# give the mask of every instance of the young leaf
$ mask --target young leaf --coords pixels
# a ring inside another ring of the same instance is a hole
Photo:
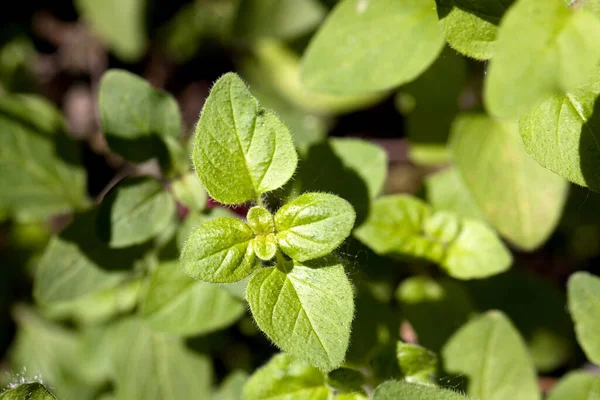
[[[463,396],[460,394],[449,390],[438,388],[434,386],[427,386],[400,381],[387,381],[377,387],[373,394],[373,400],[434,400],[467,400],[467,397]]]
[[[491,59],[495,51],[498,25],[505,12],[515,0],[481,0],[477,1],[471,0],[437,0],[438,12],[439,19],[449,45],[464,55],[480,60]]]
[[[256,235],[265,235],[269,234],[274,233],[275,229],[274,221],[273,216],[266,208],[258,206],[250,208],[247,214],[247,223],[252,229]]]
[[[165,190],[159,181],[151,178],[135,178],[119,184],[116,188],[111,191],[102,203],[99,215],[99,231],[111,248],[121,248],[143,243],[158,235],[166,228],[175,216],[175,203],[170,193]]]
[[[243,303],[229,294],[226,290],[218,286],[196,281],[183,273],[178,262],[170,262],[159,265],[153,272],[149,282],[148,287],[141,304],[140,315],[155,331],[175,333],[182,335],[199,335],[225,328],[235,322],[244,313],[245,308]]]
[[[311,41],[304,55],[302,63],[302,78],[305,85],[313,90],[337,94],[356,94],[380,91],[393,88],[414,79],[433,62],[442,49],[444,42],[443,35],[437,19],[434,0],[391,0],[369,1],[343,0],[334,9]]]
[[[172,191],[175,198],[190,209],[196,211],[202,211],[206,207],[208,199],[207,193],[198,180],[194,173],[191,172],[184,175],[172,183]]]
[[[597,68],[591,80],[583,86],[565,94],[555,94],[534,108],[531,113],[519,119],[519,129],[526,149],[530,156],[543,166],[579,185],[586,186],[595,191],[600,191],[600,150],[598,146],[597,132],[600,128],[600,104],[597,100],[600,93],[600,69]]]
[[[291,399],[298,400],[329,400],[332,391],[326,386],[324,373],[309,364],[309,363],[292,358],[286,354],[278,354],[271,359],[267,364],[257,370],[250,378],[247,382],[244,388],[243,395],[243,400]]]
[[[266,261],[271,260],[276,255],[278,248],[277,240],[274,234],[270,233],[271,234],[256,236],[252,241],[252,246],[255,253],[260,260]]]
[[[30,383],[24,383],[0,393],[0,400],[57,400],[41,383],[35,382]]]
[[[109,46],[114,51],[116,55],[125,61],[133,62],[138,60],[143,55],[145,48],[145,28],[144,19],[146,4],[146,0],[105,0],[100,2],[93,0],[76,0],[75,5],[78,11],[84,19],[91,23],[94,29],[99,35]]]
[[[252,313],[257,324],[277,346],[292,356],[305,360],[321,370],[330,371],[340,366],[344,359],[349,342],[350,330],[354,309],[352,288],[342,265],[330,265],[318,268],[295,264],[290,272],[283,272],[276,267],[261,269],[250,279],[246,294]]]
[[[451,147],[456,167],[465,185],[471,194],[473,199],[487,218],[499,232],[517,246],[525,250],[532,250],[540,246],[553,231],[559,219],[566,200],[568,185],[564,179],[540,166],[526,153],[519,138],[516,124],[495,120],[483,115],[462,115],[454,122],[451,140]]]
[[[42,220],[52,215],[64,213],[82,208],[87,205],[86,188],[86,175],[79,163],[79,155],[74,144],[61,135],[50,136],[0,114],[0,186],[5,189],[0,191],[0,209],[22,221],[33,221]]]
[[[567,374],[562,378],[560,380],[547,398],[547,400],[590,400],[600,398],[600,377],[592,373],[581,371],[575,371]]]
[[[196,131],[195,144],[192,157],[196,172],[207,191],[216,200],[225,204],[240,204],[250,200],[255,200],[263,193],[277,189],[286,183],[294,173],[297,163],[297,156],[290,132],[274,113],[261,107],[240,78],[232,72],[220,77],[213,87],[203,109]]]
[[[225,217],[219,217],[208,221],[198,227],[189,237],[183,249],[181,256],[181,262],[186,274],[201,281],[215,283],[227,283],[236,282],[250,275],[260,264],[255,255],[251,242],[256,235],[247,224],[237,219]]]
[[[451,167],[442,171],[427,176],[425,180],[425,185],[427,193],[427,200],[435,210],[441,210],[450,211],[462,217],[477,219],[485,219],[478,207],[474,202],[470,193],[465,186],[461,177],[455,167]]]
[[[522,339],[507,317],[499,311],[491,311],[467,323],[455,334],[444,347],[442,354],[446,370],[452,374],[466,375],[469,381],[467,392],[469,396],[483,400],[509,399],[520,400],[536,400],[540,399],[535,371],[532,362]]]
[[[113,363],[117,400],[150,400],[173,399],[196,399],[209,398],[212,375],[210,360],[205,356],[189,350],[179,338],[154,332],[142,322],[132,319],[121,322],[116,328],[112,336],[114,338]]]
[[[343,242],[350,235],[355,219],[355,213],[351,205],[346,200],[334,195],[323,193],[306,193],[291,202],[286,204],[278,210],[274,217],[277,241],[281,249],[294,260],[303,261],[314,259],[329,254]]]
[[[131,73],[113,68],[103,75],[99,88],[99,101],[101,127],[111,148],[127,159],[134,162],[141,162],[156,156],[162,157],[166,155],[167,150],[162,140],[166,138],[177,138],[181,130],[181,118],[178,106],[173,97],[165,92],[154,89],[143,79]]]
[[[568,284],[568,302],[570,311],[575,324],[575,329],[577,338],[589,360],[596,364],[600,363],[600,342],[598,339],[598,332],[600,332],[600,278],[585,272],[578,272],[570,277]]]
[[[407,382],[431,384],[437,373],[437,366],[438,362],[436,354],[429,350],[421,346],[409,343],[404,343],[399,341],[396,346],[396,356],[401,374]]]
[[[501,23],[494,57],[491,62],[484,92],[486,106],[489,112],[498,117],[507,118],[517,118],[529,112],[541,101],[553,94],[563,94],[575,89],[589,80],[600,59],[600,41],[596,40],[600,33],[600,21],[593,15],[584,10],[570,10],[563,0],[519,0],[506,14]]]

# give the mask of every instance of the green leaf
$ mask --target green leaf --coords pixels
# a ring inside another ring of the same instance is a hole
[[[247,224],[237,219],[225,217],[219,217],[210,220],[199,226],[189,237],[182,251],[181,262],[185,272],[193,278],[212,283],[225,283],[236,282],[250,275],[260,264],[254,253],[251,242],[256,235]]]
[[[19,384],[15,387],[12,387],[5,391],[0,394],[0,400],[54,400],[56,399],[41,383],[34,382],[30,383]]]
[[[600,93],[600,69],[596,69],[592,79],[587,83],[573,91],[563,94],[556,94],[551,96],[532,110],[529,114],[519,119],[519,129],[525,148],[531,157],[543,166],[573,182],[596,191],[600,191],[600,166],[598,162],[600,158],[597,133],[600,128],[600,102],[596,101]]]
[[[49,136],[45,133],[31,128],[16,121],[0,115],[0,182],[0,186],[6,189],[0,192],[0,209],[22,221],[39,221],[53,215],[65,213],[85,207],[88,202],[86,192],[86,175],[79,161],[79,155],[74,144],[62,135]]]
[[[28,126],[34,131],[49,135],[53,135],[61,132],[65,132],[66,128],[66,121],[60,110],[46,98],[38,95],[28,94],[3,94],[0,98],[0,114]]]
[[[142,162],[154,157],[162,158],[167,157],[167,148],[163,140],[179,137],[181,129],[181,117],[177,103],[173,97],[165,92],[152,88],[149,83],[137,76],[124,70],[112,69],[103,75],[99,88],[99,101],[101,127],[112,150],[117,152],[127,159],[134,162]]]
[[[238,400],[242,399],[243,393],[243,389],[249,377],[245,371],[240,370],[236,370],[229,374],[224,380],[221,384],[219,388],[213,396],[212,399],[217,400]]]
[[[254,318],[260,329],[280,348],[291,355],[306,361],[323,371],[330,371],[340,366],[344,359],[349,342],[350,330],[354,309],[352,288],[342,265],[329,265],[319,268],[295,264],[290,272],[282,272],[277,267],[265,268],[256,272],[249,282],[246,295]]]
[[[495,120],[483,115],[462,115],[456,120],[453,126],[451,146],[455,164],[473,199],[483,213],[499,232],[514,244],[525,250],[532,250],[543,244],[556,227],[566,200],[568,185],[565,180],[537,164],[525,151],[519,138],[516,124]]]
[[[250,208],[247,214],[247,222],[248,224],[256,235],[265,235],[273,233],[275,230],[275,226],[273,216],[266,208],[259,206],[254,207]]]
[[[474,201],[470,193],[467,189],[461,177],[456,168],[452,167],[427,176],[425,180],[425,185],[427,193],[427,200],[435,210],[441,210],[450,211],[461,217],[477,219],[484,219],[483,215]]]
[[[498,25],[505,12],[515,0],[502,0],[498,1],[492,0],[436,0],[439,19],[449,45],[462,54],[480,60],[490,59],[495,54]]]
[[[337,196],[325,193],[306,193],[291,202],[286,204],[278,210],[274,217],[277,241],[281,249],[294,260],[303,261],[309,260],[324,256],[330,253],[335,249],[350,235],[355,219],[355,213],[351,205],[345,200]]]
[[[111,248],[122,248],[146,242],[161,233],[169,224],[175,216],[175,203],[170,193],[165,190],[159,181],[152,178],[134,178],[121,183],[108,194],[101,204],[99,216],[99,230],[101,235]]]
[[[326,378],[327,385],[337,391],[346,392],[363,392],[363,386],[365,383],[365,377],[360,371],[348,368],[339,368],[330,372],[329,372]]]
[[[401,399],[406,400],[464,400],[468,398],[452,391],[431,386],[427,386],[399,381],[388,381],[378,386],[373,393],[373,400],[397,400]]]
[[[414,79],[432,63],[441,51],[444,43],[443,35],[439,25],[434,0],[409,0],[397,1],[393,0],[367,1],[343,0],[333,10],[311,41],[304,55],[302,63],[302,80],[309,89],[337,94],[354,94],[375,92],[393,88]]]
[[[263,193],[277,189],[286,183],[294,173],[297,163],[297,156],[290,132],[274,113],[261,107],[240,78],[235,73],[228,73],[220,78],[213,87],[203,109],[196,131],[195,144],[192,156],[196,172],[211,197],[224,204],[240,204],[250,200],[255,200]]]
[[[567,374],[562,378],[560,380],[547,398],[547,400],[591,400],[600,398],[600,377],[592,373],[581,371],[575,371]]]
[[[256,371],[247,382],[244,388],[244,400],[264,400],[268,399],[273,400],[328,400],[331,394],[331,390],[326,386],[324,373],[306,362],[294,359],[286,354],[278,354],[271,359],[268,363]]]
[[[206,191],[198,180],[194,173],[189,172],[173,182],[172,185],[172,190],[173,194],[177,200],[190,209],[196,211],[201,211],[205,209],[207,204],[208,198]]]
[[[196,230],[201,225],[205,222],[218,217],[239,218],[237,214],[223,207],[214,207],[202,213],[191,211],[180,226],[176,236],[177,246],[180,251],[182,250],[190,234]]]
[[[309,32],[319,24],[325,15],[325,9],[319,1],[315,0],[248,0],[241,2],[235,26],[236,35],[245,40],[263,37],[276,37],[284,39],[292,39]]]
[[[593,15],[584,10],[570,10],[563,0],[519,0],[506,14],[500,25],[495,53],[490,65],[484,93],[486,106],[489,112],[496,116],[506,118],[517,118],[529,112],[539,103],[553,94],[564,94],[586,83],[596,68],[600,60],[600,41],[596,40],[600,33],[600,21]]]
[[[125,61],[133,62],[141,58],[145,50],[146,32],[145,23],[146,0],[105,0],[100,2],[93,0],[76,0],[75,5],[78,11],[85,20],[92,25],[95,31],[120,59]]]
[[[425,348],[415,344],[405,343],[399,341],[396,346],[396,356],[401,373],[404,378],[407,382],[431,384],[437,373],[437,367],[438,361],[435,353]]]
[[[596,364],[600,363],[600,342],[598,339],[598,334],[600,327],[600,278],[585,272],[577,272],[570,277],[568,284],[568,303],[570,312],[574,321],[577,338],[589,360]]]
[[[117,399],[124,400],[198,399],[209,398],[212,375],[210,359],[205,356],[194,352],[187,348],[179,338],[163,334],[156,333],[140,321],[131,319],[123,322],[116,328],[113,334],[116,341],[113,353],[113,366]]]
[[[444,347],[442,354],[446,370],[452,374],[466,375],[469,381],[467,392],[469,396],[483,400],[509,399],[520,400],[539,400],[540,396],[537,385],[537,379],[533,365],[522,338],[505,315],[497,311],[491,311],[467,323],[457,332]]]
[[[232,324],[244,314],[245,308],[243,303],[229,294],[226,290],[218,286],[197,281],[184,274],[178,262],[170,262],[159,265],[153,272],[141,304],[140,315],[155,331],[176,333],[183,335],[199,335],[222,329]]]

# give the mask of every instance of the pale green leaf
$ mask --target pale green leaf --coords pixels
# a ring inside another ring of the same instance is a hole
[[[7,390],[1,393],[0,394],[0,400],[54,400],[56,399],[41,383],[35,382],[30,383],[26,383],[20,384],[15,387],[11,387]]]
[[[340,94],[354,94],[375,92],[393,88],[414,79],[432,63],[441,51],[444,43],[443,35],[438,22],[434,0],[385,0],[373,1],[342,0],[333,10],[311,41],[302,61],[302,78],[306,86],[312,90]]]
[[[256,323],[278,347],[293,356],[308,362],[321,370],[330,371],[340,366],[344,359],[349,342],[350,330],[354,309],[352,288],[342,265],[332,265],[316,268],[295,264],[290,272],[283,272],[276,267],[264,268],[255,273],[249,282],[246,295]]]
[[[181,254],[181,262],[185,272],[191,277],[205,282],[218,283],[225,283],[236,282],[250,275],[259,265],[259,261],[255,256],[251,242],[256,235],[247,224],[237,219],[225,217],[218,217],[202,224],[189,236]]]
[[[454,212],[461,217],[466,217],[476,219],[485,219],[478,207],[474,202],[470,193],[465,186],[456,168],[452,167],[441,171],[437,172],[426,177],[425,181],[425,185],[427,192],[427,200],[435,210],[442,210]]]
[[[194,173],[189,172],[173,182],[172,185],[172,192],[176,199],[191,210],[197,211],[201,211],[206,207],[208,199],[207,193],[198,180]]]
[[[254,207],[250,208],[247,214],[247,223],[252,229],[256,235],[265,235],[273,233],[275,230],[275,226],[273,216],[266,208],[259,206]]]
[[[86,175],[79,161],[79,155],[74,144],[62,135],[48,136],[48,134],[37,130],[4,116],[0,116],[0,185],[3,189],[0,193],[0,209],[22,221],[31,221],[42,220],[53,215],[65,213],[85,207],[88,202],[86,192]]]
[[[427,386],[411,383],[399,381],[387,381],[377,387],[373,394],[373,400],[444,400],[465,400],[468,398],[454,391],[439,388],[432,386]]]
[[[244,387],[243,396],[243,400],[329,400],[332,391],[326,386],[324,373],[309,364],[309,363],[292,358],[286,354],[278,354],[271,359],[268,363],[259,369],[253,374]]]
[[[214,207],[201,213],[190,211],[183,222],[180,226],[176,234],[177,248],[181,251],[191,233],[195,231],[200,225],[209,220],[219,217],[239,218],[234,212],[222,207]]]
[[[252,241],[252,246],[256,255],[262,260],[265,261],[271,260],[276,255],[278,248],[278,244],[274,233],[268,233],[270,234],[256,236]]]
[[[600,332],[600,278],[585,272],[577,272],[569,278],[568,287],[568,303],[570,312],[574,321],[577,338],[589,360],[596,364],[600,364],[600,340],[598,340],[598,332]]]
[[[229,374],[224,380],[212,398],[214,400],[241,400],[243,395],[243,390],[245,385],[249,378],[248,374],[244,371],[240,370],[236,370]]]
[[[162,140],[169,138],[177,138],[181,130],[181,118],[178,106],[174,98],[166,92],[156,90],[147,82],[138,76],[124,70],[112,69],[103,75],[99,88],[99,101],[101,127],[111,149],[117,152],[127,159],[134,162],[143,162],[153,157],[166,158],[168,150]]]
[[[523,400],[537,400],[541,398],[537,385],[537,379],[533,365],[522,338],[505,315],[497,311],[491,311],[472,320],[459,330],[447,343],[442,352],[445,368],[449,373],[463,375],[468,378],[468,396],[482,400],[502,400],[506,399]]]
[[[281,249],[294,260],[305,261],[327,255],[335,249],[350,235],[356,216],[352,206],[345,200],[335,195],[324,193],[306,193],[281,207],[274,216],[277,241]]]
[[[207,191],[216,200],[225,204],[238,204],[257,199],[261,194],[279,188],[290,179],[296,168],[297,156],[290,132],[274,113],[261,107],[240,78],[233,73],[228,73],[219,79],[213,87],[203,109],[196,131],[193,159],[196,172]]]
[[[187,348],[180,338],[154,332],[142,322],[131,319],[121,323],[114,331],[113,369],[115,378],[116,396],[117,400],[151,400],[174,399],[198,399],[209,398],[212,375],[210,359]]]
[[[408,343],[404,343],[399,341],[396,346],[396,356],[401,374],[407,382],[430,384],[436,377],[438,361],[435,353],[419,345]]]
[[[99,216],[99,230],[101,235],[111,248],[121,248],[143,243],[160,234],[169,224],[175,216],[175,202],[170,193],[164,189],[160,182],[152,178],[135,178],[121,183],[108,194],[101,204]]]
[[[517,246],[525,250],[532,250],[543,244],[553,231],[557,224],[567,197],[568,183],[562,178],[537,164],[526,152],[519,137],[516,124],[495,120],[483,115],[472,114],[459,116],[453,126],[451,145],[455,165],[465,185],[475,202],[486,217],[499,232]]]
[[[562,378],[560,380],[547,398],[547,400],[596,400],[600,399],[600,377],[592,373],[581,371],[575,371],[567,374]]]
[[[246,311],[243,303],[231,295],[224,289],[218,286],[197,281],[184,274],[178,262],[170,262],[159,265],[153,272],[143,299],[141,303],[140,313],[142,318],[156,331],[177,333],[183,335],[192,335],[203,334],[225,328],[235,322]]]
[[[493,57],[495,50],[498,25],[505,12],[515,0],[437,0],[438,13],[442,27],[449,45],[464,55],[480,60],[486,60]]]
[[[600,36],[600,21],[593,15],[584,10],[570,10],[565,4],[564,0],[519,0],[507,12],[500,25],[496,47],[486,81],[484,94],[486,106],[489,112],[496,116],[506,118],[517,118],[529,112],[539,103],[554,94],[564,94],[586,83],[600,61],[600,41],[595,39]]]
[[[600,93],[600,69],[596,69],[592,79],[584,85],[566,94],[557,94],[550,97],[533,109],[531,113],[519,119],[519,129],[526,149],[530,156],[543,166],[577,184],[588,187],[593,190],[600,191],[600,130],[600,102],[596,101]]]
[[[146,9],[146,0],[105,0],[101,1],[91,0],[76,0],[75,5],[81,16],[92,25],[93,29],[118,57],[129,62],[136,61],[143,55],[146,45],[145,19]]]

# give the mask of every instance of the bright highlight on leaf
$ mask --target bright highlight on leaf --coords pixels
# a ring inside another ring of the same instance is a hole
[[[262,108],[251,94],[245,84],[236,74],[228,73],[219,79],[214,85],[203,109],[196,129],[195,144],[192,156],[196,173],[212,198],[224,204],[238,204],[257,199],[262,194],[279,188],[289,180],[294,172],[297,164],[297,156],[290,132],[272,111]]]

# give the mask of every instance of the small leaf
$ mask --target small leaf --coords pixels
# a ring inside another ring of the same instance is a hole
[[[437,365],[438,363],[436,354],[429,350],[421,346],[409,343],[404,343],[399,341],[396,346],[396,356],[401,373],[404,378],[407,382],[418,383],[431,384],[435,378],[437,371]]]
[[[172,183],[172,191],[175,198],[190,209],[197,211],[201,211],[205,209],[207,204],[208,198],[206,191],[198,180],[194,173],[191,172],[184,175]]]
[[[258,206],[250,208],[247,214],[247,223],[252,229],[256,235],[265,235],[273,233],[275,231],[275,227],[274,223],[273,216],[266,208]]]
[[[600,102],[596,100],[600,94],[600,69],[596,69],[592,79],[583,86],[565,94],[557,94],[553,95],[533,109],[531,113],[519,119],[519,129],[525,148],[531,157],[543,166],[573,182],[579,185],[586,186],[595,191],[600,191],[600,151],[598,147],[598,131],[600,127]]]
[[[271,233],[266,235],[260,235],[254,238],[252,242],[252,246],[256,254],[261,260],[266,261],[270,260],[275,256],[278,249],[278,246],[275,234]]]
[[[286,354],[277,354],[268,363],[257,370],[250,378],[247,382],[244,388],[243,400],[291,399],[298,400],[328,400],[331,394],[331,390],[326,386],[324,373],[312,366],[308,363],[291,357]]]
[[[181,260],[185,273],[194,278],[205,282],[218,283],[227,283],[236,282],[250,275],[260,264],[255,255],[251,243],[256,235],[247,224],[237,219],[225,217],[218,217],[202,224],[190,235],[182,251]]]
[[[502,399],[527,400],[539,400],[540,396],[537,385],[537,379],[532,362],[522,339],[509,320],[501,312],[491,311],[467,323],[457,332],[444,347],[442,354],[446,370],[452,374],[466,375],[469,381],[467,392],[469,396],[483,400],[498,400]]]
[[[177,138],[181,130],[181,118],[178,106],[173,97],[165,92],[152,88],[148,82],[133,74],[122,70],[112,69],[103,75],[99,89],[99,101],[101,127],[112,150],[117,152],[127,159],[134,162],[141,162],[157,156],[161,158],[168,157],[166,145],[163,141],[168,138]]]
[[[224,379],[219,388],[213,396],[212,399],[217,400],[241,400],[243,395],[243,389],[249,377],[246,371],[240,370],[236,370],[232,372]]]
[[[42,384],[37,382],[31,383],[24,383],[0,393],[0,400],[57,400]]]
[[[565,180],[535,163],[525,151],[518,135],[516,124],[495,120],[483,115],[464,115],[457,118],[453,126],[451,146],[455,164],[466,187],[471,194],[473,199],[487,218],[502,235],[524,250],[532,250],[543,244],[556,227],[567,197],[568,184]]]
[[[466,217],[476,219],[484,219],[484,217],[472,198],[456,168],[452,167],[428,176],[425,181],[425,185],[427,192],[427,200],[435,210],[441,210],[450,211],[461,217]]]
[[[477,1],[469,0],[436,0],[439,19],[449,45],[464,55],[480,60],[491,59],[495,51],[498,25],[505,12],[515,0],[481,0]]]
[[[405,0],[400,2],[395,0],[365,1],[343,0],[335,7],[319,30],[312,39],[304,55],[302,66],[302,80],[308,88],[324,92],[339,94],[354,94],[375,92],[393,88],[414,79],[432,63],[441,51],[444,43],[443,35],[439,25],[434,0]]]
[[[275,215],[274,219],[277,232],[277,241],[281,249],[294,260],[305,261],[327,255],[339,246],[350,235],[355,219],[355,213],[352,207],[346,200],[334,195],[323,193],[306,193],[280,208]]]
[[[192,156],[196,172],[211,197],[224,204],[240,204],[250,200],[255,200],[263,193],[277,189],[286,183],[294,173],[297,163],[297,156],[291,134],[274,113],[261,107],[240,78],[232,72],[220,77],[213,87],[203,109],[196,131],[195,144]]]
[[[184,248],[185,243],[190,235],[192,233],[201,225],[205,222],[218,217],[239,218],[239,216],[233,212],[223,207],[215,207],[210,209],[209,209],[202,213],[191,211],[180,226],[176,236],[177,246],[180,251]]]
[[[600,33],[600,21],[593,15],[584,10],[570,10],[563,0],[519,0],[506,14],[500,25],[495,53],[490,65],[484,93],[486,106],[489,112],[498,117],[507,118],[517,118],[531,111],[537,104],[553,94],[564,94],[582,85],[590,78],[600,59],[600,41],[596,40]]]
[[[175,216],[175,203],[172,197],[157,180],[150,178],[135,178],[119,184],[116,188],[112,190],[102,202],[99,215],[99,232],[111,248],[121,248],[143,243],[158,235],[166,228]]]
[[[346,392],[363,392],[363,386],[365,383],[365,377],[360,371],[348,368],[339,368],[330,372],[329,372],[326,378],[327,385],[337,391]]]
[[[570,277],[568,284],[568,304],[575,326],[577,338],[589,360],[596,364],[600,364],[600,342],[598,339],[598,332],[600,332],[600,278],[585,272],[577,272]]]
[[[170,262],[159,265],[153,272],[141,305],[140,315],[155,331],[175,333],[182,335],[199,335],[225,328],[235,322],[244,313],[245,308],[243,303],[229,294],[226,290],[218,286],[197,281],[184,274],[177,262]]]
[[[567,374],[562,378],[560,380],[547,398],[547,400],[590,400],[600,398],[600,377],[592,373],[581,371],[575,371]]]
[[[75,6],[84,19],[91,23],[94,29],[99,35],[109,46],[119,58],[130,62],[138,60],[144,54],[146,37],[144,19],[146,4],[146,0],[105,0],[99,2],[95,0],[75,0]]]
[[[342,265],[332,265],[316,268],[295,264],[290,272],[284,273],[275,267],[260,269],[249,281],[246,295],[253,315],[257,324],[277,346],[292,356],[306,361],[323,371],[330,371],[340,366],[343,361],[348,347],[350,331],[354,308],[352,288]]]
[[[373,394],[373,400],[434,400],[467,400],[467,397],[452,391],[431,386],[427,386],[399,381],[387,381],[377,387]]]

